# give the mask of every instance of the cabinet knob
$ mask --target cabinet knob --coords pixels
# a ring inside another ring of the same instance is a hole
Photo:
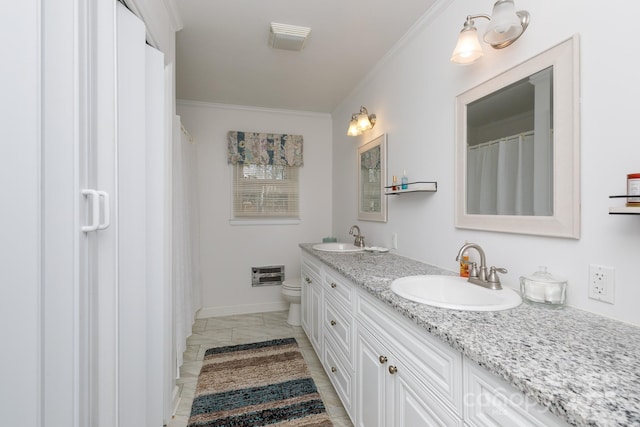
[[[379,358],[379,360],[381,364],[385,364],[387,361],[388,360],[386,356],[380,355]]]
[[[397,371],[397,367],[392,365],[388,368],[390,374],[394,375]]]
[[[337,284],[332,282],[330,286],[335,289],[337,286]]]
[[[337,371],[337,368],[332,366],[331,368],[331,372],[334,373]]]
[[[331,320],[330,322],[331,326],[334,326],[338,323],[334,320]]]
[[[305,277],[305,279],[306,283],[311,284],[312,282],[312,281],[309,277]]]

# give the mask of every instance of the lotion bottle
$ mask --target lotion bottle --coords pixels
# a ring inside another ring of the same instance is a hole
[[[405,170],[404,172],[403,170],[403,175],[401,179],[401,189],[404,190],[408,189],[408,178]]]

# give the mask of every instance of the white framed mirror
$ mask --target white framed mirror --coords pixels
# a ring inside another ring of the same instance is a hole
[[[386,154],[387,136],[384,134],[358,148],[357,168],[358,174],[358,220],[385,222],[387,221],[387,201],[384,192],[384,188],[386,181]]]
[[[456,101],[456,187],[455,225],[459,228],[571,238],[580,238],[579,94],[579,40],[578,35],[459,95]]]

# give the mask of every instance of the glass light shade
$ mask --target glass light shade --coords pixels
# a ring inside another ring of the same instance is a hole
[[[351,119],[347,134],[349,136],[357,136],[361,134],[362,132],[358,129],[357,120],[354,118]]]
[[[457,43],[450,60],[455,63],[462,64],[469,64],[474,62],[478,59],[483,56],[483,51],[478,39],[477,30],[475,27],[465,28],[460,33]]]
[[[357,126],[360,131],[364,131],[368,130],[372,128],[372,125],[367,114],[365,113],[359,113],[358,116],[357,122]]]
[[[483,37],[484,41],[492,45],[499,44],[515,39],[524,31],[520,19],[516,13],[513,0],[500,0],[495,3],[492,14],[490,23]]]

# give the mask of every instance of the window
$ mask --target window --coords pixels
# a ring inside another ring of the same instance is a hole
[[[302,151],[303,147],[303,135],[246,132],[242,131],[229,131],[227,135],[227,162],[232,165],[233,177],[232,181],[233,215],[231,224],[246,224],[266,222],[284,224],[299,224],[299,193],[298,168],[303,165]]]
[[[233,215],[235,219],[299,219],[299,199],[298,166],[243,164],[234,164],[233,169]]]

